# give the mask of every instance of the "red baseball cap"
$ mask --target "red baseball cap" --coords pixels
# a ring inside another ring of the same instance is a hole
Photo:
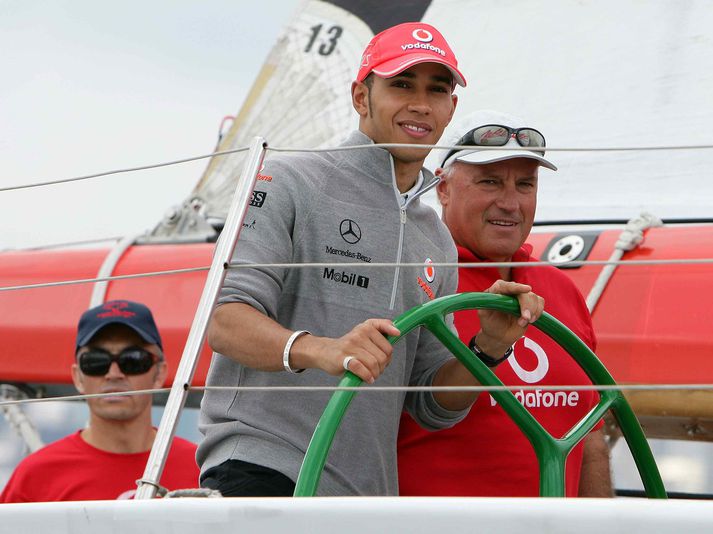
[[[466,82],[464,77],[457,67],[457,61],[451,49],[445,39],[439,31],[431,25],[420,22],[410,22],[397,25],[387,29],[373,37],[363,54],[360,68],[357,75],[357,81],[362,82],[372,71],[378,76],[384,78],[392,77],[412,66],[419,63],[430,62],[440,63],[450,70],[456,84],[466,87]]]

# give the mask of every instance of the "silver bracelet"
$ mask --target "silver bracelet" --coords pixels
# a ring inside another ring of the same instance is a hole
[[[286,371],[294,374],[303,372],[305,369],[291,369],[289,362],[289,357],[291,348],[296,339],[301,336],[307,334],[311,334],[311,332],[304,330],[297,330],[291,334],[286,343],[283,352],[283,366]]]

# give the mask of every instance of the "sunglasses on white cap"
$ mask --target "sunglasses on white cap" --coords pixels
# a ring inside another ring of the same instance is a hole
[[[546,145],[544,135],[536,129],[528,127],[516,128],[512,128],[504,125],[494,124],[489,124],[474,128],[469,131],[454,144],[460,147],[475,146],[490,147],[505,146],[511,138],[515,139],[519,145],[525,148],[537,148],[544,149]],[[456,153],[462,150],[462,148],[451,149],[443,159],[442,166],[452,156]],[[544,156],[545,150],[533,150],[533,152]]]

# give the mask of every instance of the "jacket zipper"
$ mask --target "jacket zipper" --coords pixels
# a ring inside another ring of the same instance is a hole
[[[405,226],[407,218],[406,209],[409,200],[400,208],[400,228],[396,264],[389,310],[393,310],[395,305],[395,301],[400,271],[400,264],[402,256],[403,240],[405,230]]]
[[[396,264],[389,310],[393,310],[395,306],[395,302],[400,273],[400,265],[402,257],[403,243],[405,231],[405,227],[407,220],[407,208],[410,202],[424,194],[436,186],[439,180],[437,179],[432,181],[427,185],[412,195],[408,197],[404,205],[400,207],[400,228]]]

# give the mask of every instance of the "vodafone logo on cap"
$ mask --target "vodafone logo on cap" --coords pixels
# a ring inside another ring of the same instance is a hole
[[[424,274],[425,277],[428,282],[431,283],[434,281],[436,275],[434,266],[432,265],[433,261],[428,257],[425,261]]]
[[[433,41],[433,35],[427,30],[422,28],[418,28],[412,32],[412,37],[420,42],[427,43]]]

